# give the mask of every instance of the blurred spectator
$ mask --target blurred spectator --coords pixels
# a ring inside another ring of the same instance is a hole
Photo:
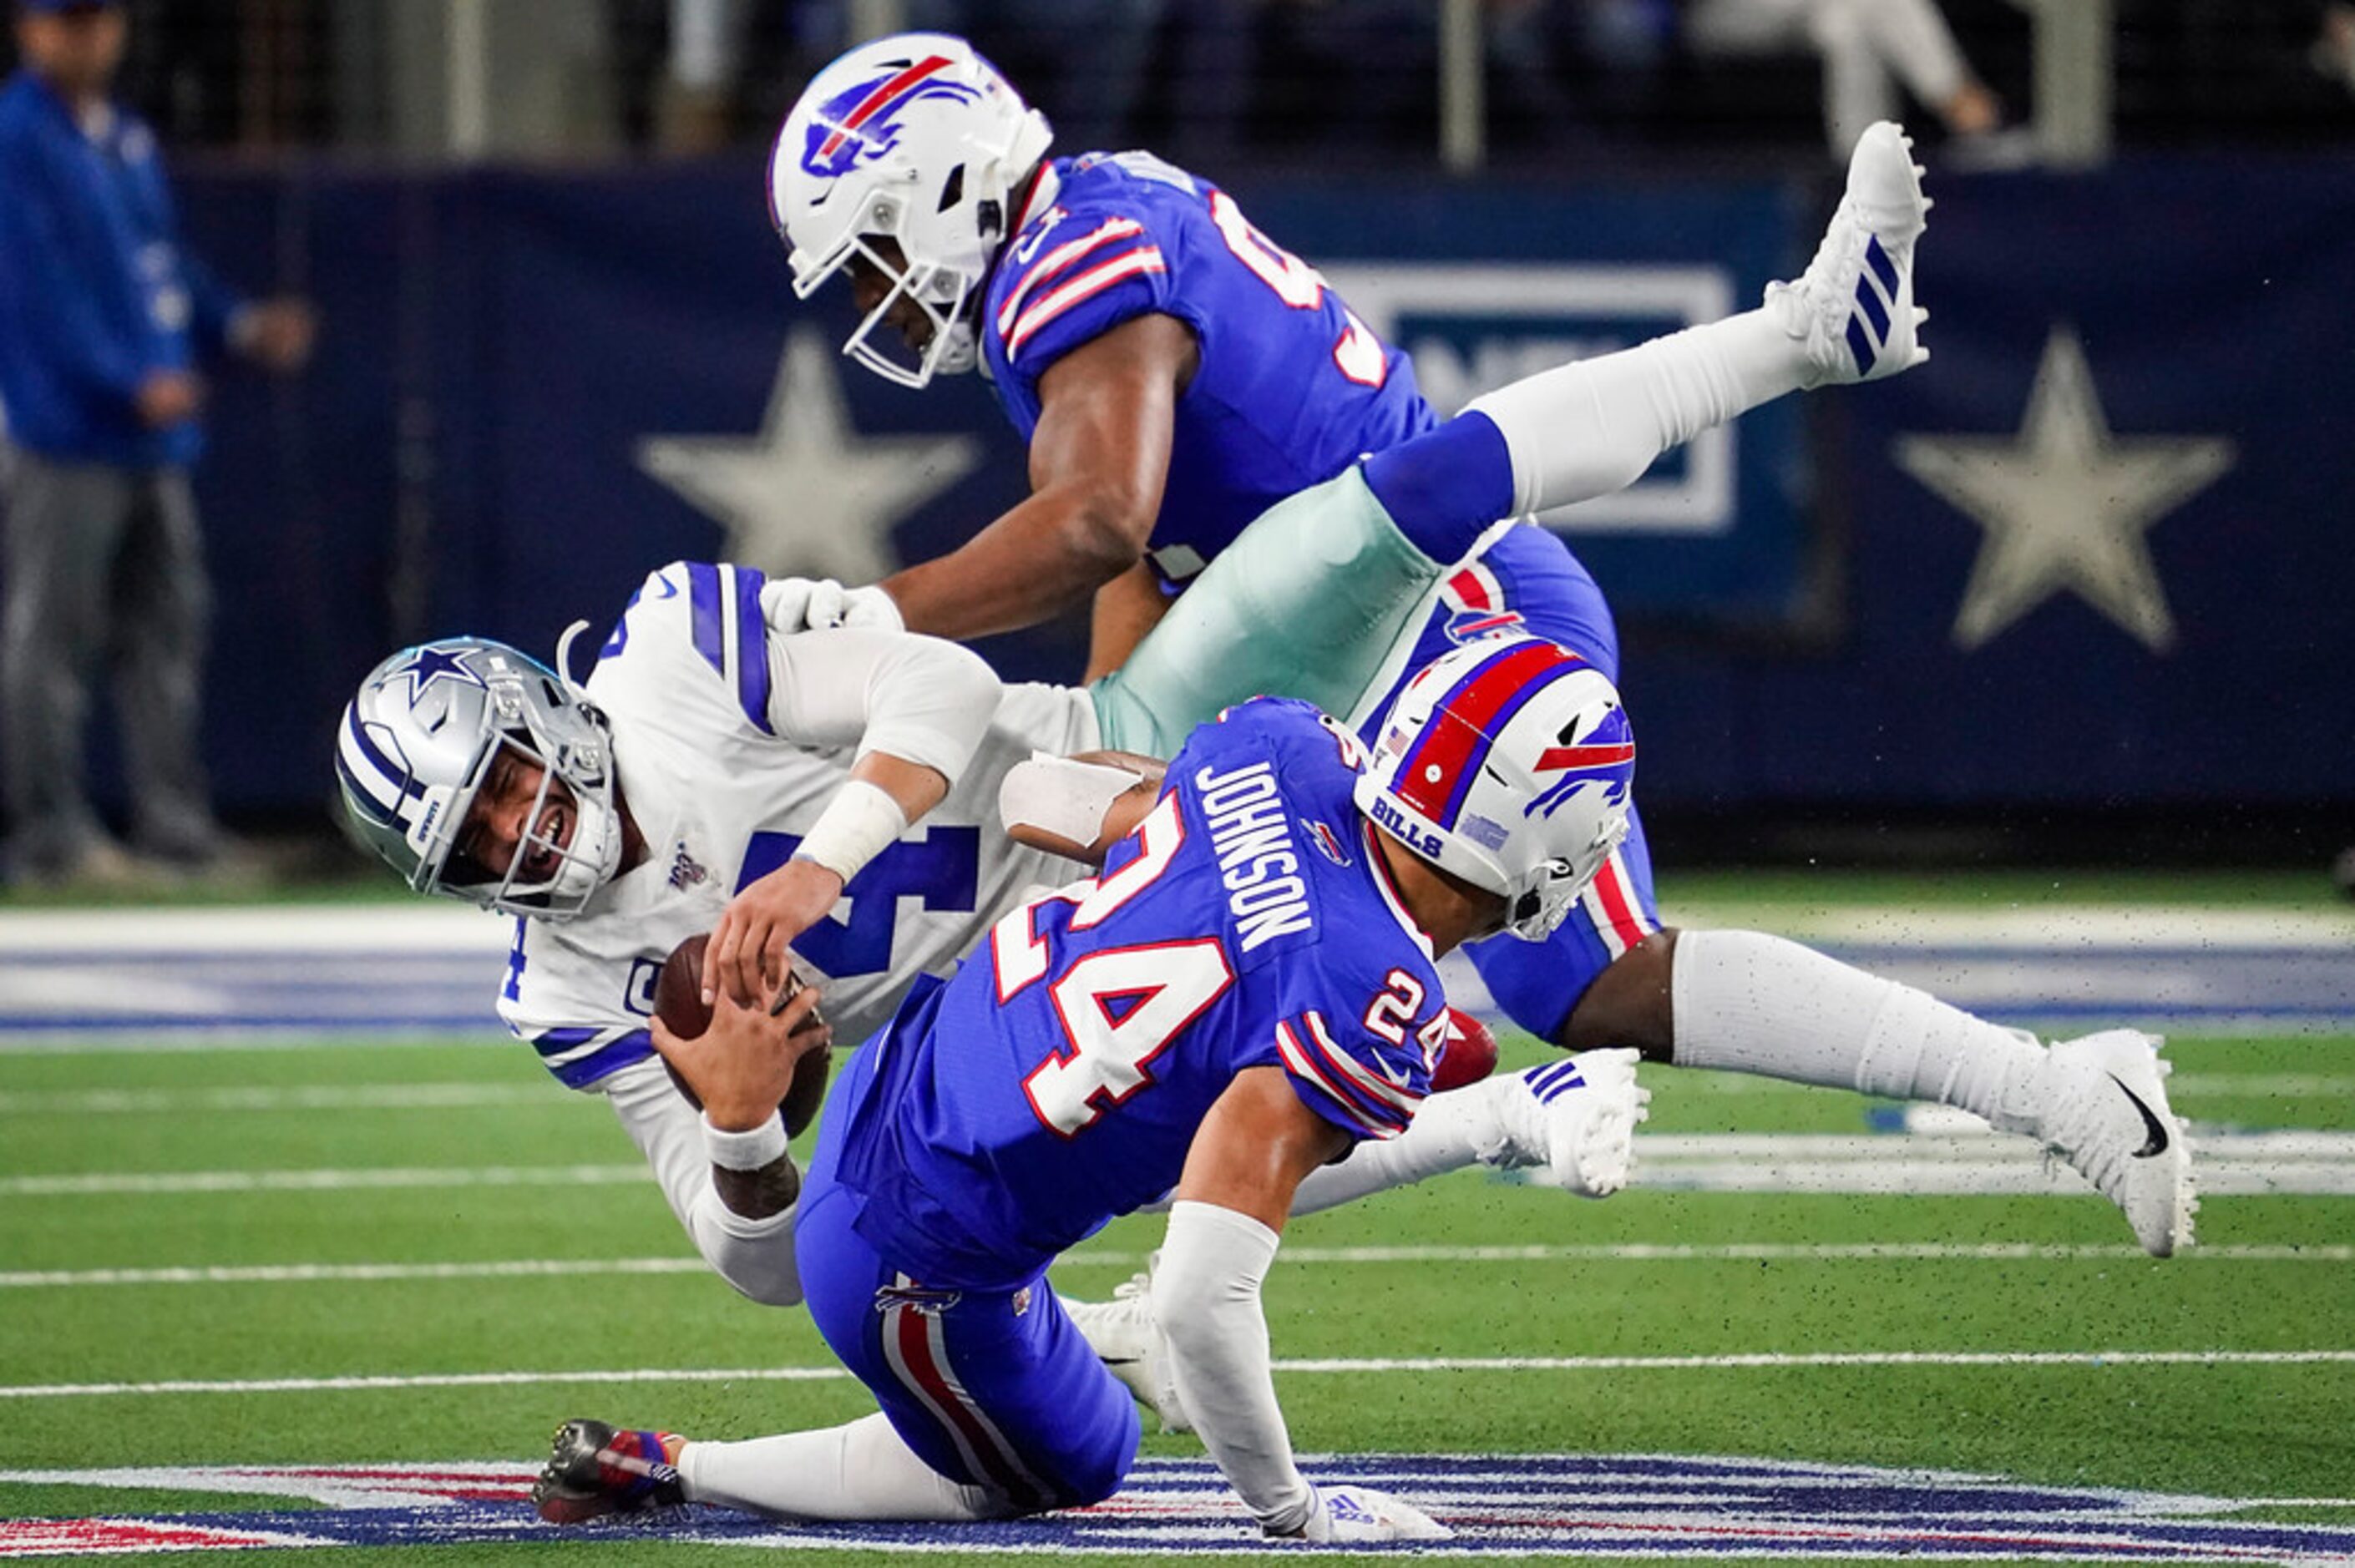
[[[2315,38],[2309,49],[2309,59],[2317,70],[2337,85],[2355,94],[2355,5],[2334,0],[2321,7]]]
[[[0,747],[11,826],[5,865],[12,879],[121,884],[146,869],[107,835],[86,797],[82,744],[89,675],[111,661],[131,787],[133,848],[154,862],[200,871],[218,865],[225,850],[198,757],[199,676],[210,596],[186,470],[200,450],[204,384],[194,367],[197,348],[230,349],[274,371],[292,372],[307,360],[314,328],[310,307],[294,300],[244,303],[179,249],[171,202],[151,130],[109,95],[129,30],[118,0],[18,0],[15,33],[23,66],[0,90],[0,389],[15,445],[5,477],[5,608],[0,608]]]
[[[1824,118],[1831,153],[1843,163],[1864,128],[1878,119],[1902,119],[1899,82],[1942,121],[1950,134],[1961,138],[1982,136],[1999,129],[1999,103],[1966,63],[1935,0],[1684,0],[1682,35],[1692,52],[1703,58],[1779,53],[1806,44],[1821,55],[1824,67]],[[1652,0],[1622,0],[1644,7]]]

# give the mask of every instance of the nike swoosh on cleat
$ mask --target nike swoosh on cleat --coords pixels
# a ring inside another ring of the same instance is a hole
[[[2126,1097],[2143,1118],[2148,1135],[2143,1147],[2135,1151],[2135,1159],[2151,1158],[2166,1152],[2170,1141],[2169,1131],[2163,1122],[2114,1072],[2107,1075]]]

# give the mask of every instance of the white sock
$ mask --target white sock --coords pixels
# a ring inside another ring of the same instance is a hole
[[[1674,1061],[1682,1066],[1741,1071],[1797,1082],[1853,1089],[1870,1095],[1956,1105],[2012,1131],[2032,1131],[2035,1091],[2047,1058],[2044,1047],[1903,985],[1865,973],[1783,938],[1753,932],[1684,930],[1678,938],[1673,966]]]
[[[1495,1077],[1425,1099],[1405,1131],[1393,1139],[1360,1141],[1341,1163],[1321,1166],[1299,1185],[1289,1213],[1297,1217],[1477,1163],[1499,1164],[1508,1155],[1508,1137],[1486,1097],[1506,1079]]]
[[[1803,344],[1764,310],[1755,310],[1644,343],[1634,348],[1557,367],[1484,395],[1468,406],[1488,416],[1503,434],[1512,461],[1516,509],[1535,512],[1615,493],[1636,481],[1662,452],[1760,404],[1799,389],[1808,370]]]
[[[736,1442],[689,1441],[677,1460],[687,1497],[693,1501],[727,1505],[794,1520],[965,1521],[1009,1517],[1017,1511],[989,1489],[955,1483],[932,1469],[911,1450],[879,1412],[843,1425]]]

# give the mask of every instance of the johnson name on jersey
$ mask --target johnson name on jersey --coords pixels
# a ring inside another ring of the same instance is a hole
[[[648,576],[606,641],[586,691],[612,721],[622,798],[646,841],[648,858],[598,891],[579,917],[561,923],[519,919],[498,1006],[502,1018],[567,1086],[587,1088],[653,1054],[647,1029],[662,960],[681,939],[711,928],[735,891],[786,862],[844,780],[870,720],[867,697],[892,660],[923,651],[901,634],[842,630],[776,634],[762,614],[763,576],[744,567],[675,562]],[[837,912],[794,942],[796,956],[818,972],[839,1043],[855,1045],[881,1025],[915,976],[949,973],[996,915],[1031,886],[1067,875],[1069,864],[1012,843],[996,827],[996,795],[1004,773],[1037,748],[1068,753],[1095,745],[1095,720],[1083,693],[1040,685],[1005,688],[995,720],[943,801],[851,879]]]
[[[926,1285],[978,1288],[1017,1285],[1113,1217],[1156,1199],[1176,1184],[1196,1129],[1237,1074],[1250,1066],[1278,1065],[1309,1108],[1359,1139],[1402,1132],[1426,1091],[1445,1000],[1427,941],[1406,916],[1351,797],[1361,751],[1353,736],[1305,703],[1260,698],[1197,731],[1170,766],[1163,798],[1095,877],[1056,891],[1007,914],[950,983],[914,994],[879,1044],[869,1078],[830,1105],[844,1184],[864,1198],[858,1232]]]
[[[1434,418],[1416,388],[1410,361],[1370,332],[1310,267],[1262,235],[1227,193],[1144,152],[1053,160],[991,279],[980,334],[997,397],[1026,443],[1039,421],[1039,378],[1062,355],[1127,321],[1151,313],[1170,315],[1193,329],[1200,362],[1178,406],[1162,512],[1150,540],[1151,557],[1167,585],[1182,584],[1275,502],[1342,471],[1363,452],[1383,449],[1430,427]]]

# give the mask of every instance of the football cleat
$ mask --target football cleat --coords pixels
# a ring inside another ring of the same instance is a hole
[[[1851,156],[1845,193],[1810,265],[1797,282],[1769,284],[1764,305],[1793,337],[1804,340],[1811,372],[1801,383],[1806,387],[1876,380],[1900,373],[1929,358],[1917,334],[1928,313],[1913,304],[1914,250],[1931,205],[1920,187],[1923,169],[1913,162],[1912,142],[1894,122],[1883,121],[1868,127]]]
[[[1633,1163],[1633,1137],[1636,1127],[1647,1118],[1650,1092],[1636,1081],[1637,1051],[1612,1047],[1489,1079],[1484,1089],[1492,1095],[1506,1146],[1487,1162],[1507,1167],[1542,1167],[1547,1182],[1586,1197],[1606,1197],[1627,1184]]]
[[[1066,1311],[1105,1368],[1129,1389],[1137,1403],[1158,1416],[1164,1433],[1188,1433],[1193,1430],[1175,1386],[1166,1339],[1150,1309],[1153,1274],[1159,1254],[1149,1255],[1146,1268],[1115,1287],[1113,1301],[1098,1303],[1059,1298]]]
[[[2142,1247],[2154,1256],[2167,1256],[2192,1244],[2196,1201],[2185,1127],[2171,1112],[2163,1082],[2172,1065],[2158,1055],[2158,1039],[2132,1030],[2113,1030],[2051,1045],[2034,1131],[2051,1152],[2068,1163],[2124,1211]]]
[[[532,1501],[540,1518],[553,1524],[575,1524],[613,1513],[632,1513],[653,1508],[685,1504],[683,1482],[674,1462],[682,1443],[677,1436],[644,1430],[621,1430],[599,1421],[575,1418],[560,1425],[554,1436],[550,1456],[532,1488]]]

